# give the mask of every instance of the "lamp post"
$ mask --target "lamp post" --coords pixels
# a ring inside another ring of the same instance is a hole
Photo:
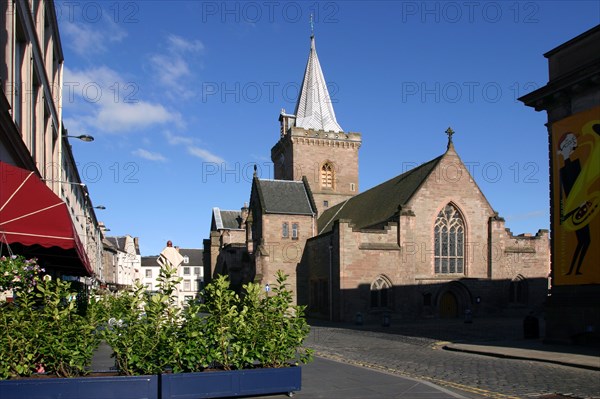
[[[40,179],[43,181],[55,183],[61,183],[73,185],[79,185],[77,186],[85,187],[86,185],[85,183],[73,182],[66,181],[60,180],[44,179]]]
[[[78,136],[64,135],[64,137],[72,138],[76,138],[82,141],[87,142],[91,142],[95,140],[94,136],[88,135],[83,134]]]
[[[68,130],[61,126],[60,130],[60,134],[61,138],[58,142],[58,180],[62,180],[63,172],[63,150],[62,148],[63,142],[62,138],[76,138],[85,142],[90,142],[94,141],[94,137],[89,135],[84,134],[77,136],[68,135]]]

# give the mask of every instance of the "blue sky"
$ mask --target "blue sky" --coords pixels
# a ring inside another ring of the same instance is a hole
[[[476,1],[470,2],[352,1],[293,2],[273,1],[57,1],[56,7],[65,59],[63,117],[70,135],[89,134],[95,137],[94,143],[71,141],[83,182],[88,185],[94,204],[107,207],[96,215],[111,231],[107,234],[139,236],[142,255],[159,254],[168,239],[184,248],[200,248],[209,231],[212,207],[239,209],[249,198],[254,163],[262,178],[272,178],[270,150],[279,138],[278,116],[282,107],[293,113],[309,50],[309,15],[313,13],[317,50],[339,123],[345,131],[362,132],[363,144],[359,154],[360,187],[361,192],[445,152],[447,138],[444,132],[449,125],[455,130],[454,146],[495,210],[515,235],[549,228],[548,175],[546,117],[515,99],[547,83],[547,63],[542,54],[600,23],[600,3],[595,1]]]

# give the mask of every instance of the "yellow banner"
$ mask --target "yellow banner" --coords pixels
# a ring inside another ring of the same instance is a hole
[[[600,106],[574,115],[552,124],[551,144],[553,161],[552,179],[553,187],[552,193],[554,206],[552,211],[553,225],[553,278],[552,285],[600,284],[600,208]]]

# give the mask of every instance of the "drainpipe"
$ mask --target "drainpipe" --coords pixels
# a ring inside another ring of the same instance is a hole
[[[330,239],[329,248],[329,320],[333,322],[333,278],[332,261],[333,241],[334,240]]]

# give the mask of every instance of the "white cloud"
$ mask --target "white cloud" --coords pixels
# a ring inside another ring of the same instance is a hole
[[[96,126],[102,127],[105,131],[114,132],[132,131],[136,129],[145,128],[152,125],[170,122],[176,122],[177,117],[170,112],[160,104],[154,104],[143,102],[135,103],[110,103],[100,108],[95,118]]]
[[[125,79],[117,72],[105,66],[101,66],[85,70],[72,70],[65,67],[63,94],[63,104],[79,102],[79,114],[70,119],[77,119],[80,127],[92,128],[98,131],[110,133],[135,131],[157,125],[172,123],[182,127],[183,123],[181,114],[169,110],[162,104],[139,100],[139,89],[137,83]]]
[[[103,19],[102,27],[95,24],[86,24],[75,21],[66,21],[61,24],[61,31],[65,34],[66,40],[63,41],[80,56],[87,56],[108,51],[107,43],[116,43],[121,41],[128,35],[125,31],[115,23],[109,19]]]
[[[192,137],[174,134],[170,131],[166,131],[165,134],[167,141],[170,145],[182,145],[186,147],[188,154],[192,155],[201,159],[207,162],[222,163],[226,162],[222,158],[194,144],[198,141]]]
[[[188,145],[192,145],[194,141],[194,139],[190,137],[184,136],[178,136],[174,134],[169,131],[165,131],[165,135],[169,144],[174,145],[183,144]]]
[[[203,50],[204,46],[202,42],[198,40],[189,41],[179,36],[171,34],[168,38],[169,44],[175,49],[179,52],[183,52],[188,51],[195,52]]]
[[[140,148],[134,151],[132,151],[132,154],[145,159],[152,161],[157,161],[164,162],[167,160],[165,157],[158,153],[148,151]]]
[[[195,93],[190,87],[195,87],[189,81],[194,74],[189,65],[189,60],[191,56],[200,52],[204,49],[203,43],[198,40],[187,40],[179,36],[171,34],[167,38],[166,48],[163,52],[151,55],[149,59],[156,76],[161,85],[167,89],[167,93],[171,98],[179,97],[188,98],[192,97]]]
[[[213,154],[206,150],[196,146],[191,146],[187,148],[187,149],[190,154],[199,158],[207,162],[222,163],[226,162],[223,159],[218,156]]]

